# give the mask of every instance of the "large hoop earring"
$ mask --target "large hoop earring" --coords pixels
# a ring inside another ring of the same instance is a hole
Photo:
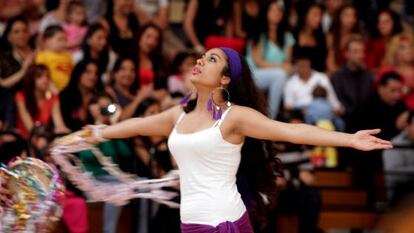
[[[211,92],[211,95],[208,101],[207,105],[207,109],[210,111],[212,111],[213,117],[214,120],[218,120],[221,119],[222,114],[222,110],[224,106],[230,107],[231,105],[230,98],[230,94],[228,90],[224,87],[218,87]],[[214,96],[217,92],[215,91],[220,90],[222,95],[226,93],[227,97],[225,101],[221,103],[218,103],[218,102],[214,100]]]

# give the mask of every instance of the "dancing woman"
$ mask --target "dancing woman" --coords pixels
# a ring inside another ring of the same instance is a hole
[[[392,147],[391,143],[374,137],[380,130],[365,130],[352,134],[348,134],[323,130],[309,125],[283,123],[269,119],[265,114],[264,101],[256,87],[245,59],[232,49],[226,48],[216,48],[208,51],[198,60],[192,71],[191,80],[196,89],[196,98],[189,101],[184,107],[178,106],[156,115],[143,118],[134,118],[106,127],[90,127],[92,136],[86,139],[95,143],[108,139],[132,137],[137,135],[148,136],[169,136],[168,146],[177,162],[180,171],[181,201],[181,228],[183,233],[235,232],[252,233],[253,231],[247,212],[257,215],[255,219],[259,219],[264,213],[264,203],[273,203],[275,198],[275,164],[274,155],[270,153],[269,141],[286,141],[294,143],[303,144],[352,147],[361,150],[387,149]],[[236,175],[237,171],[247,181],[252,202],[246,201],[247,209],[236,186]]]

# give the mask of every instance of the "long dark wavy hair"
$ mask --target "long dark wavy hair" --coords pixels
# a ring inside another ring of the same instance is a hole
[[[323,6],[319,4],[315,3],[310,5],[308,5],[310,6],[302,10],[303,14],[299,14],[298,19],[298,21],[296,29],[296,33],[297,35],[305,28],[306,24],[307,16],[312,8],[319,8],[322,13],[323,13]],[[313,31],[313,36],[317,39],[322,38],[320,37],[325,37],[324,33],[322,29],[322,19],[321,22],[319,26],[316,30]]]
[[[105,30],[101,24],[97,23],[89,26],[83,42],[81,46],[81,48],[83,52],[83,60],[87,61],[90,60],[96,62],[98,66],[98,70],[99,76],[103,74],[105,72],[109,62],[109,53],[108,42],[108,38],[105,39],[107,39],[107,43],[103,50],[99,52],[98,59],[92,59],[91,54],[91,49],[89,44],[88,43],[89,39],[98,31],[102,30],[105,31]]]
[[[25,17],[21,16],[17,16],[8,20],[4,31],[0,40],[0,46],[1,52],[5,52],[6,51],[8,52],[12,50],[12,47],[8,39],[8,37],[11,32],[14,25],[18,22],[20,22],[24,24],[28,27],[29,27],[29,23],[27,19]],[[28,43],[32,48],[32,46],[30,44],[30,37]]]
[[[267,217],[268,211],[276,205],[277,196],[276,177],[282,175],[282,168],[280,160],[276,158],[276,151],[274,150],[270,141],[262,140],[246,137],[241,152],[241,161],[237,176],[239,182],[240,179],[247,181],[248,188],[253,199],[253,205],[249,210],[251,221],[255,229],[263,229],[266,225],[268,221]],[[239,55],[242,62],[242,72],[236,81],[231,82],[227,89],[231,98],[231,102],[237,105],[244,106],[254,109],[265,115],[268,115],[266,105],[266,101],[264,96],[257,87],[252,77],[251,71],[244,57]],[[195,99],[188,102],[184,109],[185,112],[191,112],[196,106],[197,100]],[[224,75],[231,77],[231,73],[228,64],[223,71]],[[267,201],[264,200],[263,195],[267,196]],[[224,95],[227,93],[221,93]]]
[[[89,64],[93,64],[98,65],[92,61],[80,61],[74,68],[72,72],[70,81],[67,87],[63,89],[59,96],[61,103],[61,109],[62,115],[66,125],[73,130],[77,130],[80,126],[75,126],[70,124],[73,112],[77,111],[81,107],[83,103],[82,96],[79,86],[80,79],[82,75],[86,70]],[[93,90],[94,94],[103,88],[103,85],[99,77],[97,83],[95,86],[95,90]]]
[[[358,11],[357,10],[354,5],[350,4],[346,4],[339,8],[334,17],[331,27],[329,31],[333,36],[333,46],[335,53],[336,57],[335,58],[335,62],[338,63],[340,62],[341,52],[341,34],[342,26],[341,17],[343,13],[345,10],[350,8],[354,10],[356,15],[356,22],[354,26],[351,30],[351,33],[357,34],[361,34],[361,29],[359,23]]]
[[[135,70],[135,74],[137,74],[137,66],[136,62],[133,58],[129,57],[119,57],[115,62],[112,72],[113,75],[120,70],[122,66],[125,61],[129,60],[134,64]],[[129,92],[134,95],[135,95],[140,86],[140,84],[137,77],[135,75],[134,81],[131,86],[130,85]],[[115,77],[112,77],[111,82],[111,86],[114,87],[115,81]]]
[[[45,72],[47,73],[49,72],[48,68],[44,65],[36,64],[38,65],[31,65],[27,70],[25,74],[23,79],[24,81],[22,90],[25,97],[25,105],[30,115],[33,119],[37,117],[39,110],[35,94],[36,82],[37,79],[42,76]]]
[[[270,7],[273,3],[277,3],[277,1],[268,1],[261,7],[259,12],[258,19],[259,24],[257,28],[257,30],[252,30],[252,35],[248,37],[254,40],[253,41],[256,46],[260,41],[260,39],[261,35],[265,35],[265,38],[268,39],[269,24],[268,22],[267,15]],[[279,47],[283,48],[285,44],[285,33],[290,30],[289,29],[286,12],[283,12],[283,16],[281,22],[278,24],[276,32],[276,43]]]
[[[157,45],[150,53],[149,56],[153,66],[152,70],[153,70],[155,74],[155,78],[159,78],[162,72],[159,72],[164,68],[163,65],[163,61],[166,59],[163,59],[162,52],[162,42],[163,38],[162,36],[163,34],[161,29],[156,24],[152,23],[147,23],[141,27],[138,37],[138,41],[137,43],[140,43],[140,41],[145,31],[151,28],[157,31],[159,36],[158,38]],[[138,45],[137,67],[137,79],[140,80],[139,73],[140,67],[139,50],[140,52],[139,44]]]
[[[396,12],[391,9],[383,9],[385,10],[381,10],[377,15],[376,20],[375,18],[375,23],[371,33],[373,38],[381,38],[381,36],[377,26],[378,24],[379,18],[381,14],[388,14],[392,20],[392,24],[393,24],[392,28],[391,37],[396,35],[397,34],[402,32],[403,30],[400,17]]]

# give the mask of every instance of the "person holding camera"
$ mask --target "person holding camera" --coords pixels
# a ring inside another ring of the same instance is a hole
[[[90,102],[88,108],[87,122],[91,124],[103,124],[110,125],[116,123],[121,113],[121,110],[120,106],[116,105],[112,97],[106,93],[100,93],[93,97]],[[126,140],[118,139],[110,140],[97,145],[98,148],[105,156],[110,158],[113,163],[119,166],[122,162],[127,160],[130,161],[133,159],[133,151]],[[117,178],[108,173],[92,151],[87,150],[79,152],[79,157],[86,171],[90,173],[100,182],[112,183],[116,183],[120,182]],[[109,203],[104,203],[103,223],[104,221],[103,232],[107,233],[116,232],[117,223],[122,210],[122,206],[116,206]]]

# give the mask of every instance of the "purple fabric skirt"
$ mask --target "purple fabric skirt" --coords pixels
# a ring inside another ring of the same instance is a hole
[[[181,232],[184,233],[254,233],[250,222],[248,213],[246,211],[241,218],[234,222],[230,222],[228,221],[221,223],[217,226],[216,227],[208,225],[200,224],[186,224],[182,223],[181,226]]]

